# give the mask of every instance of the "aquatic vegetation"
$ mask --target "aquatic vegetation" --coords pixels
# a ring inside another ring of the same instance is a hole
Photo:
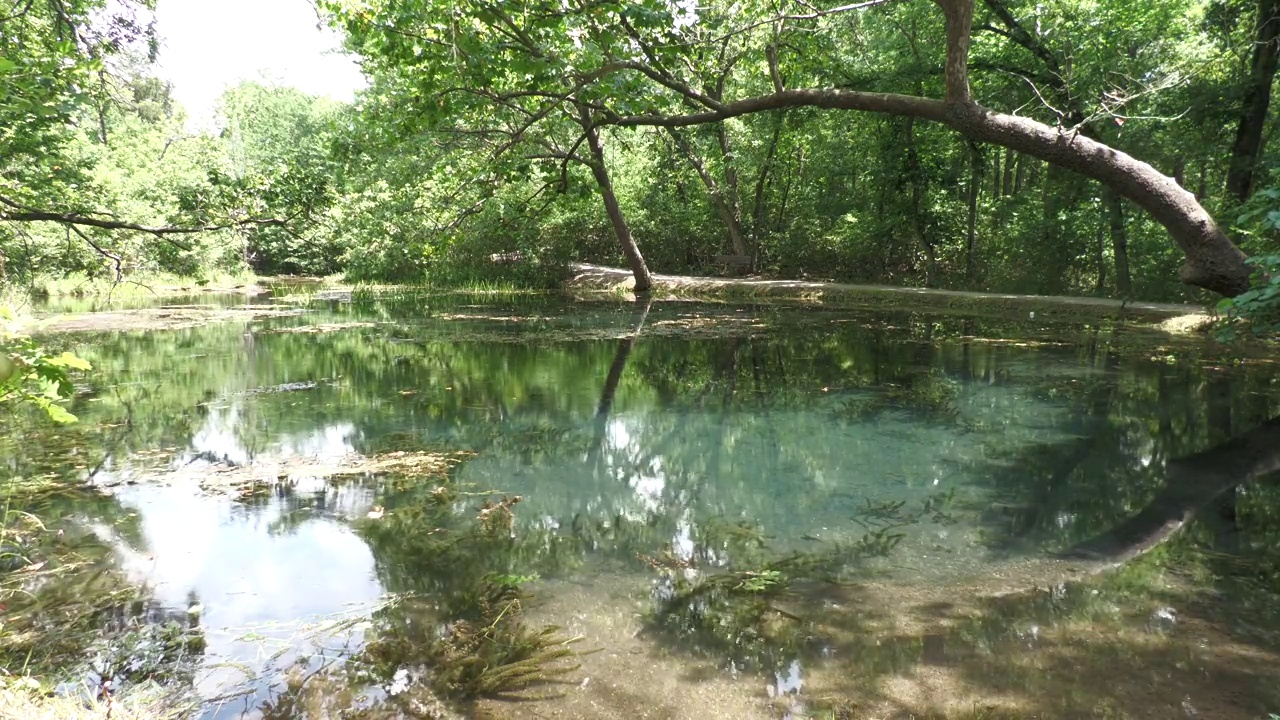
[[[146,682],[163,684],[171,702],[185,694],[204,647],[203,633],[191,617],[167,615],[146,602],[145,590],[130,583],[113,565],[109,552],[90,538],[48,529],[31,514],[12,511],[3,535],[8,554],[5,570],[0,575],[0,664],[15,676],[25,678],[36,687],[51,687],[59,681],[88,682],[103,697],[115,686],[130,692]],[[34,717],[41,717],[42,701],[9,696],[5,702],[32,702]]]
[[[87,688],[64,695],[47,694],[25,679],[0,681],[0,717],[27,720],[140,720],[183,720],[190,717],[199,705],[189,696],[178,695],[156,683],[146,683],[132,687],[125,691],[108,695]]]
[[[386,610],[375,622],[378,636],[365,647],[361,656],[387,677],[404,668],[424,668],[434,695],[451,701],[462,702],[519,692],[556,681],[578,669],[573,646],[579,639],[564,636],[554,625],[533,630],[522,621],[522,593],[513,586],[485,580],[473,588],[472,606],[455,608],[461,612],[449,618],[425,598],[408,599]]]
[[[788,609],[787,604],[797,583],[808,581],[837,583],[846,560],[843,550],[833,548],[822,552],[793,554],[748,566],[702,572],[694,562],[666,551],[643,559],[661,576],[655,591],[656,606],[649,618],[651,628],[699,651],[726,658],[737,667],[773,668],[798,655],[810,637],[811,625],[805,618]]]
[[[405,669],[420,669],[433,696],[455,702],[518,692],[556,681],[577,669],[575,639],[564,636],[557,627],[532,628],[523,619],[526,596],[520,585],[553,568],[559,557],[547,547],[558,540],[545,535],[517,535],[514,510],[522,498],[470,492],[448,477],[436,477],[432,483],[389,485],[383,499],[386,509],[381,516],[360,521],[357,527],[370,544],[387,586],[407,595],[376,614],[370,639],[360,656],[386,682]]]
[[[945,511],[954,497],[949,491],[925,499],[918,510],[907,509],[905,500],[875,504],[868,500],[853,519],[867,531],[851,542],[819,542],[817,549],[779,553],[769,548],[768,537],[750,522],[709,521],[700,537],[710,543],[697,545],[692,552],[676,552],[669,548],[641,558],[660,577],[654,591],[655,605],[648,618],[650,628],[695,651],[726,659],[738,668],[774,669],[806,652],[819,634],[805,596],[823,586],[839,587],[866,567],[868,561],[889,556],[906,536],[898,529],[924,522],[943,524],[952,521]]]
[[[953,422],[959,420],[959,412],[956,403],[962,388],[960,383],[934,370],[923,375],[907,378],[899,383],[889,383],[877,392],[860,394],[844,401],[836,411],[836,416],[847,420],[862,421],[880,413],[896,411],[910,413],[932,421],[943,422]]]
[[[316,458],[301,456],[278,459],[268,465],[245,465],[185,466],[174,469],[168,467],[140,471],[136,480],[170,483],[195,482],[206,492],[227,493],[247,504],[263,501],[274,488],[298,478],[323,478],[333,482],[377,476],[387,479],[394,485],[419,483],[426,479],[446,476],[458,464],[474,455],[467,452],[419,452],[393,451],[370,456],[354,454],[331,458]]]
[[[100,638],[91,649],[90,669],[99,682],[135,684],[145,681],[155,681],[170,687],[189,685],[196,665],[205,648],[205,638],[196,616],[182,611],[165,612],[163,608],[151,606],[143,600],[136,600],[127,605],[105,609],[99,619]]]

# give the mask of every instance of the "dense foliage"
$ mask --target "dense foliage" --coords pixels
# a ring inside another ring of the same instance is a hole
[[[764,274],[975,289],[1167,299],[1208,297],[1177,282],[1184,254],[1156,220],[1100,182],[911,116],[780,107],[688,127],[660,127],[627,119],[677,116],[794,87],[943,96],[944,15],[928,1],[871,3],[857,9],[751,2],[458,3],[433,0],[332,0],[320,4],[362,62],[370,84],[350,106],[255,82],[231,89],[221,100],[213,130],[193,130],[152,66],[159,40],[147,1],[6,2],[0,24],[0,267],[5,281],[26,284],[71,273],[121,280],[160,271],[198,277],[246,269],[265,274],[345,274],[352,280],[455,282],[502,275],[530,283],[550,282],[568,261],[623,263],[620,220],[655,272],[715,273],[720,254],[747,255]],[[1274,224],[1258,224],[1275,202],[1266,170],[1277,165],[1274,144],[1250,143],[1249,121],[1261,106],[1264,135],[1275,125],[1269,99],[1275,41],[1263,32],[1275,3],[1225,0],[1114,2],[979,0],[968,57],[973,96],[984,103],[1097,141],[1146,161],[1191,191],[1251,256],[1279,250]],[[606,214],[601,194],[615,196],[617,215]]]

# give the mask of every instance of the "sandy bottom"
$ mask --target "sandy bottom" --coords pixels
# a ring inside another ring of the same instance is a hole
[[[767,696],[768,679],[752,674],[731,674],[709,659],[700,659],[662,646],[646,636],[642,616],[649,602],[636,599],[648,597],[648,580],[620,574],[594,577],[591,586],[565,581],[543,584],[527,611],[529,624],[553,624],[562,627],[566,635],[582,637],[580,647],[591,653],[581,657],[581,670],[573,676],[572,684],[557,689],[563,697],[528,701],[483,703],[480,710],[501,718],[599,718],[603,720],[695,720],[705,718],[740,718],[744,720],[779,718],[780,713]]]
[[[716,658],[698,657],[651,635],[643,625],[649,581],[629,574],[599,574],[586,584],[563,581],[543,584],[529,610],[529,622],[555,624],[582,638],[581,648],[600,650],[583,657],[581,671],[557,690],[561,697],[510,702],[485,701],[478,709],[480,716],[496,718],[641,718],[698,720],[708,718],[857,718],[864,720],[923,718],[1199,718],[1259,720],[1280,709],[1280,646],[1274,633],[1249,626],[1248,617],[1223,616],[1173,579],[1159,597],[1138,599],[1093,589],[1094,580],[1061,584],[1063,578],[1089,578],[1092,570],[1054,561],[1031,563],[969,583],[949,586],[871,583],[824,591],[792,608],[815,625],[816,651],[777,674],[733,672]],[[1020,576],[1023,589],[1010,591]]]

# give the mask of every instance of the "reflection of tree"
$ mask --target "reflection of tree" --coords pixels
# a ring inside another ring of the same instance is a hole
[[[637,299],[635,308],[636,320],[632,331],[619,340],[614,357],[610,365],[595,413],[594,421],[595,431],[589,463],[594,465],[598,457],[600,446],[604,443],[609,416],[613,406],[619,384],[633,349],[642,331],[652,303],[652,296],[647,295]]]
[[[1068,554],[1083,557],[1099,557],[1111,560],[1128,560],[1150,550],[1173,535],[1205,507],[1236,487],[1280,471],[1280,416],[1242,435],[1200,453],[1171,461],[1167,465],[1165,483],[1158,494],[1137,514],[1113,528],[1072,548]]]
[[[642,331],[652,303],[652,296],[646,296],[637,300],[635,309],[636,319],[634,329],[627,335],[619,341],[617,350],[610,366],[597,408],[596,413],[596,418],[607,418],[613,403],[621,377],[631,353]]]

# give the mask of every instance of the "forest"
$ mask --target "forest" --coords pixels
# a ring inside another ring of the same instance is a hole
[[[968,0],[875,0],[838,6],[797,2],[431,2],[427,0],[324,0],[319,18],[339,29],[370,83],[349,105],[254,81],[226,90],[213,127],[194,131],[153,67],[161,42],[146,1],[15,0],[5,8],[0,42],[0,276],[11,293],[42,293],[88,277],[121,283],[163,273],[205,280],[225,274],[343,275],[352,282],[455,284],[497,279],[530,286],[554,285],[572,261],[627,266],[643,290],[650,272],[700,275],[745,269],[766,276],[988,291],[1207,302],[1244,295],[1233,307],[1269,325],[1280,210],[1271,90],[1277,66],[1280,4],[1264,0],[1079,1]],[[727,255],[750,267],[720,266]]]

